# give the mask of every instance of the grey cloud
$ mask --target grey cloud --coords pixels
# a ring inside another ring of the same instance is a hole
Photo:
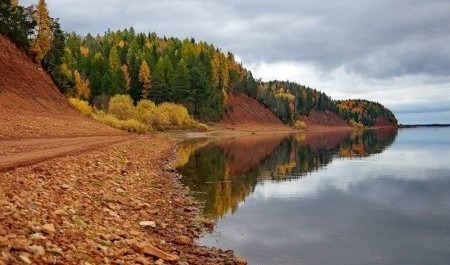
[[[110,28],[114,30],[132,26],[141,31],[155,31],[162,35],[173,35],[180,38],[193,37],[210,42],[226,50],[231,50],[240,56],[244,62],[301,61],[313,63],[321,69],[333,69],[343,66],[350,71],[364,76],[381,78],[399,75],[423,73],[433,75],[446,75],[450,66],[450,23],[450,2],[441,0],[423,1],[419,0],[385,1],[312,1],[301,0],[271,1],[267,0],[257,1],[206,1],[202,0],[190,1],[146,1],[140,0],[131,2],[99,0],[93,5],[91,1],[47,0],[53,14],[60,17],[64,28],[70,31],[75,30],[81,33],[101,33]]]
[[[80,34],[105,32],[108,28],[116,30],[132,26],[139,32],[155,32],[159,35],[174,36],[182,39],[191,37],[211,43],[225,51],[230,51],[236,54],[246,66],[266,64],[270,66],[282,62],[286,62],[310,67],[321,80],[306,80],[301,76],[289,79],[308,85],[327,84],[316,88],[331,92],[339,90],[340,94],[352,94],[356,90],[360,94],[372,93],[375,89],[380,91],[394,88],[390,92],[371,99],[382,102],[390,102],[397,101],[399,90],[410,98],[414,97],[421,101],[422,96],[416,88],[414,93],[405,93],[409,88],[403,84],[394,82],[399,78],[406,77],[421,80],[425,77],[430,82],[421,86],[434,94],[437,90],[443,95],[449,94],[450,86],[443,90],[439,87],[449,84],[450,66],[450,2],[446,0],[376,0],[354,1],[349,0],[331,1],[283,0],[278,1],[266,0],[217,0],[213,1],[199,0],[187,1],[177,0],[157,1],[137,0],[130,2],[115,0],[97,0],[94,5],[91,0],[46,0],[52,16],[61,18],[62,28],[67,31],[75,31]],[[429,105],[434,101],[440,101],[442,105],[449,101],[435,97],[422,102]],[[23,0],[22,4],[27,5],[38,0]],[[436,84],[437,88],[430,88],[430,84]],[[332,75],[332,82],[325,77]],[[343,77],[333,75],[342,72]],[[355,80],[361,85],[355,87]]]

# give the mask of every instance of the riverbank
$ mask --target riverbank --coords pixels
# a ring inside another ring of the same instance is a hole
[[[127,141],[73,155],[56,158],[29,166],[1,172],[0,185],[0,264],[137,264],[243,264],[241,260],[235,258],[232,251],[225,251],[199,246],[195,242],[203,229],[209,229],[213,226],[209,221],[201,219],[198,214],[199,205],[192,201],[188,195],[189,191],[178,182],[178,176],[168,165],[175,157],[176,146],[179,140],[161,136],[150,136],[146,137],[131,138]]]

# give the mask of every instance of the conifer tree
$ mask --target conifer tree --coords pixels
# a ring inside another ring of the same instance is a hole
[[[151,86],[151,74],[150,69],[146,61],[144,59],[139,70],[139,83],[141,91],[141,98],[144,99],[148,99]]]
[[[45,0],[39,0],[38,4],[34,13],[33,14],[33,18],[36,22],[36,35],[35,39],[31,42],[31,50],[35,55],[37,62],[41,62],[46,54],[49,52],[52,46],[53,36],[52,25],[52,21],[49,14]]]
[[[174,96],[173,98],[176,103],[188,104],[192,102],[192,94],[190,88],[190,82],[189,73],[185,62],[182,58],[177,65],[176,70],[175,70],[173,79],[172,88]]]

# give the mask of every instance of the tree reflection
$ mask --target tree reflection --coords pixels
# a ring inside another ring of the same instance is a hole
[[[237,137],[218,140],[198,139],[184,142],[178,152],[178,158],[176,165],[179,172],[183,174],[182,182],[191,189],[195,198],[204,204],[204,215],[210,218],[217,219],[230,211],[235,212],[241,202],[253,192],[258,181],[268,180],[279,181],[295,178],[301,178],[331,163],[334,158],[347,158],[364,157],[380,153],[393,143],[397,135],[397,129],[379,129],[377,130],[360,130],[349,132],[342,132],[305,134]]]

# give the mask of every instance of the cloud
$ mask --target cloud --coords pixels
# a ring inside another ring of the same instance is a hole
[[[95,2],[84,0],[46,0],[52,16],[61,18],[63,29],[83,34],[90,33],[103,33],[109,28],[115,30],[132,26],[138,31],[146,32],[153,31],[160,35],[172,36],[206,41],[226,51],[233,51],[259,78],[288,79],[319,88],[333,96],[354,98],[368,96],[395,109],[400,109],[409,104],[429,105],[433,104],[444,105],[449,103],[450,55],[450,2],[445,0],[414,0],[320,1],[294,0],[272,1],[268,0],[228,1],[221,0],[209,1],[203,0],[183,1],[179,0],[157,1],[136,0],[131,2],[115,0],[100,0]],[[36,1],[27,0],[20,3],[27,5]],[[266,69],[281,69],[278,71],[270,71]]]

